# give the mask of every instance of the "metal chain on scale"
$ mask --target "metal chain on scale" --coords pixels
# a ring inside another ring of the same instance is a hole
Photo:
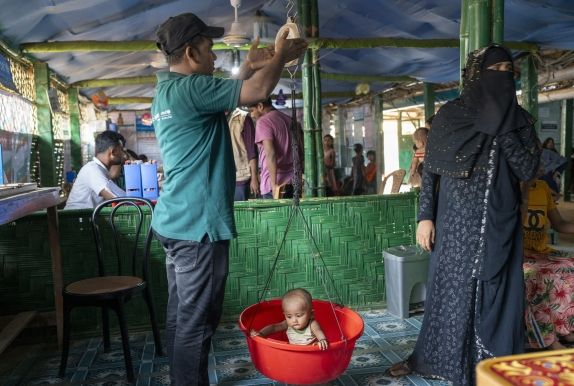
[[[342,305],[342,299],[338,292],[334,281],[320,252],[319,247],[312,233],[310,225],[305,218],[300,207],[300,200],[302,193],[303,180],[302,179],[302,167],[300,146],[303,142],[301,137],[297,119],[296,101],[296,87],[295,76],[299,67],[298,61],[291,66],[285,68],[290,75],[291,101],[291,124],[290,128],[292,144],[291,147],[293,159],[293,175],[292,179],[293,193],[293,206],[281,241],[277,250],[275,258],[263,290],[259,298],[258,307],[269,288],[273,274],[276,268],[279,258],[280,253],[285,243],[286,238],[294,218],[299,213],[311,241],[316,251],[313,255],[322,262],[324,269],[316,268],[319,278],[323,285],[338,327],[341,335],[341,340],[347,343],[345,338],[334,308],[334,304],[329,293],[325,276],[331,281],[333,290],[340,304]],[[287,23],[296,23],[297,12],[294,12],[295,6],[294,0],[288,0],[286,5],[287,11]],[[249,328],[250,329],[255,318],[252,318]],[[257,315],[257,307],[255,313]]]

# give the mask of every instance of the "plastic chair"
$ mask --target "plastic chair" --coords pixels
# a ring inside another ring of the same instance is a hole
[[[108,314],[108,308],[116,312],[119,321],[127,378],[130,383],[135,380],[124,309],[124,304],[135,295],[142,295],[148,307],[157,355],[162,355],[159,327],[156,321],[151,292],[148,280],[149,274],[149,252],[152,239],[151,220],[153,209],[151,202],[146,199],[130,197],[111,199],[103,202],[94,209],[91,219],[97,254],[98,276],[77,281],[65,286],[63,293],[64,322],[63,327],[63,344],[59,374],[63,378],[66,369],[70,342],[70,315],[73,308],[91,306],[101,307],[104,351],[110,352],[110,340]],[[136,208],[135,212],[130,211],[129,221],[121,221],[119,214],[126,214],[127,207]],[[115,266],[115,275],[111,275],[105,270]],[[104,208],[109,209],[109,213],[101,213]],[[107,262],[115,257],[114,265]]]
[[[378,195],[385,194],[385,187],[389,180],[392,180],[392,185],[390,190],[390,194],[399,193],[406,171],[403,169],[397,169],[383,178],[382,182],[379,187],[378,191]]]

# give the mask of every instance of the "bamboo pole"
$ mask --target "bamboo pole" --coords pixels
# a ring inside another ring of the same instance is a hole
[[[78,172],[82,166],[81,149],[80,122],[80,113],[78,99],[78,88],[70,88],[68,91],[68,98],[69,114],[71,138],[70,142],[71,168]]]
[[[46,63],[35,62],[34,65],[34,76],[36,92],[35,100],[37,108],[36,112],[37,118],[40,164],[40,185],[43,187],[52,187],[58,185],[54,152],[54,138],[52,126],[52,119],[48,96],[48,91],[50,83],[49,69]]]
[[[382,182],[382,178],[384,174],[385,165],[384,160],[384,149],[385,151],[384,142],[383,117],[382,108],[382,102],[381,97],[378,95],[373,98],[374,112],[374,122],[376,145],[376,160],[377,164],[376,185],[377,193],[379,190],[379,188]]]
[[[491,34],[493,43],[503,44],[504,34],[504,0],[492,0],[492,14],[491,18],[492,22],[492,30]]]
[[[362,38],[336,39],[332,38],[312,38],[308,39],[310,49],[352,49],[386,47],[409,48],[456,48],[460,46],[460,41],[456,39],[413,39],[378,37],[366,37]],[[25,53],[56,53],[76,51],[95,52],[93,51],[109,52],[158,51],[154,41],[150,40],[136,40],[132,41],[72,41],[38,42],[22,43],[19,48]],[[505,47],[523,51],[538,51],[537,44],[527,42],[504,42]],[[220,43],[215,43],[212,50],[249,50],[249,45],[236,48]],[[476,2],[478,0],[468,0]]]
[[[317,196],[322,197],[326,196],[324,177],[324,153],[322,143],[322,123],[321,78],[319,58],[319,49],[312,49],[313,94],[312,95],[314,127],[315,129],[315,148],[317,175],[316,173]],[[317,0],[311,0],[311,8],[309,24],[310,26],[310,33],[313,38],[319,38],[319,14]]]
[[[469,51],[469,32],[468,9],[468,0],[461,0],[461,10],[460,33],[460,47],[459,51],[460,65],[459,88],[462,89],[463,83],[463,70],[466,66],[466,62]]]
[[[316,183],[317,179],[316,172],[316,161],[314,128],[314,122],[312,118],[313,108],[312,102],[313,80],[313,75],[311,67],[312,53],[309,48],[304,57],[302,72],[303,113],[304,121],[303,129],[304,135],[304,165],[305,185],[304,196],[309,197],[315,196],[316,192]],[[310,36],[310,18],[309,14],[311,9],[310,0],[302,0],[298,2],[299,7],[300,23],[303,27],[305,37]]]
[[[423,84],[423,99],[424,103],[425,121],[429,119],[435,112],[435,99],[434,84],[425,82]]]
[[[537,129],[539,129],[538,116],[538,93],[537,74],[533,56],[529,55],[523,59],[521,63],[521,78],[522,100],[522,107],[530,113],[536,120]]]
[[[489,0],[468,0],[468,11],[469,33],[469,52],[479,49],[486,46],[491,42],[490,13]]]
[[[573,124],[573,110],[574,108],[573,99],[569,99],[561,101],[561,153],[569,160],[571,159],[572,151],[572,133],[574,129]],[[562,190],[565,201],[571,201],[571,169],[568,165],[564,171],[563,176]]]

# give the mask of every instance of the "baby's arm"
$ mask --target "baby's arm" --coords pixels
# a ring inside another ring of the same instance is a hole
[[[319,324],[315,319],[311,323],[310,327],[313,334],[317,339],[317,344],[320,348],[322,350],[326,350],[328,347],[328,342],[325,335],[322,330]]]
[[[256,336],[260,336],[265,337],[272,334],[277,332],[286,331],[287,329],[287,323],[284,319],[284,321],[277,323],[268,325],[259,331],[252,329],[249,334],[253,337]]]

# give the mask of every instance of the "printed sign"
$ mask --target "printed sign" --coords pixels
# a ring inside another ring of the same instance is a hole
[[[0,53],[0,83],[3,87],[16,92],[18,91],[14,83],[11,71],[10,64],[8,60],[5,56]]]

